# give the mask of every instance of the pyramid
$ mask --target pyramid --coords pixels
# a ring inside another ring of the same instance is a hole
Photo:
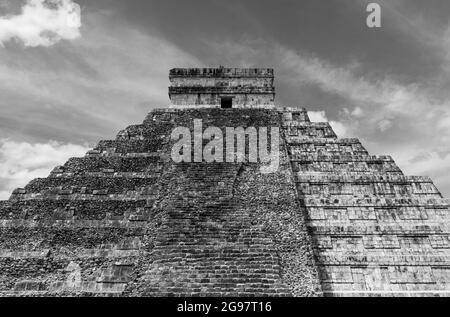
[[[211,69],[175,69],[170,72],[170,108],[152,110],[141,124],[131,126],[118,133],[116,140],[102,141],[82,158],[73,158],[63,165],[55,168],[47,178],[35,179],[24,188],[15,190],[9,200],[0,202],[0,296],[447,296],[450,290],[449,200],[444,199],[430,178],[405,176],[390,156],[371,156],[358,139],[338,139],[329,124],[310,122],[306,109],[274,107],[273,69],[231,69],[223,67]],[[279,163],[276,171],[261,173],[264,162],[173,162],[174,128],[185,127],[194,132],[195,121],[200,119],[204,127],[216,127],[224,131],[229,127],[257,128],[274,127],[280,130]]]

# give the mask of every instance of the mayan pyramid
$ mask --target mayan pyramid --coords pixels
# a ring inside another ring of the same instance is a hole
[[[338,139],[329,124],[310,122],[306,110],[298,108],[276,108],[273,69],[175,69],[170,72],[170,107],[151,111],[141,124],[131,126],[120,132],[115,140],[102,141],[82,158],[72,158],[64,165],[55,168],[47,178],[36,179],[23,188],[15,190],[9,200],[0,202],[0,295],[6,296],[444,296],[450,293],[450,217],[449,200],[445,200],[429,178],[405,176],[390,156],[371,156],[358,139]],[[179,126],[193,129],[195,119],[201,119],[204,127],[278,127],[280,132],[279,168],[271,173],[261,173],[262,162],[190,162],[174,163],[171,154],[173,144],[172,131]]]

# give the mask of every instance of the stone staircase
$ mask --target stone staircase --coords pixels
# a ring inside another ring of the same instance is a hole
[[[174,164],[171,171],[164,175],[171,187],[166,191],[165,201],[166,211],[164,221],[155,242],[155,247],[152,252],[153,261],[149,261],[136,286],[130,291],[132,295],[142,294],[150,296],[286,296],[301,292],[311,295],[320,294],[319,285],[312,259],[312,251],[308,262],[298,256],[298,264],[308,267],[303,272],[309,279],[304,279],[297,289],[291,288],[284,274],[279,250],[280,246],[261,221],[255,218],[254,208],[262,210],[261,205],[257,204],[249,208],[249,200],[241,195],[243,185],[249,193],[248,177],[243,177],[243,173],[250,173],[257,178],[259,165],[250,166],[236,163],[203,163]],[[254,115],[245,116],[246,111],[227,111],[226,117],[221,110],[212,110],[205,111],[192,110],[183,116],[174,116],[178,126],[192,127],[192,118],[202,118],[204,126],[215,126],[224,130],[227,126],[233,127],[264,126],[273,121],[277,122],[277,115],[268,111],[248,112]],[[276,199],[267,204],[272,211],[279,201]],[[309,244],[305,244],[305,254],[310,250]],[[295,189],[291,188],[293,195]]]
[[[143,294],[154,296],[172,296],[176,295],[193,296],[250,296],[289,295],[289,290],[280,281],[280,267],[273,243],[258,226],[253,225],[249,216],[233,196],[234,186],[239,168],[238,164],[199,164],[193,163],[176,165],[174,173],[179,176],[176,182],[177,190],[170,199],[171,205],[161,231],[156,240],[154,250],[155,260],[146,271]]]

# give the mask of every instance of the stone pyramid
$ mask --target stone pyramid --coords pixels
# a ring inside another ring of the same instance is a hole
[[[55,168],[47,178],[33,180],[25,188],[15,190],[9,200],[0,202],[0,295],[5,296],[444,296],[450,293],[450,275],[449,200],[445,200],[429,178],[405,176],[390,156],[371,156],[357,139],[338,139],[328,123],[311,123],[305,109],[274,107],[273,70],[249,69],[172,69],[170,93],[172,108],[152,110],[142,124],[131,126],[120,132],[115,140],[102,141],[84,157],[70,159],[65,165]],[[260,172],[261,163],[174,163],[171,153],[173,147],[172,130],[181,126],[193,129],[194,119],[202,119],[204,127],[277,127],[280,131],[280,162],[277,172],[266,174]]]

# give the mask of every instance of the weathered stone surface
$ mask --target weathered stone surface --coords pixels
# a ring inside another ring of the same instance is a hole
[[[169,95],[172,105],[178,107],[182,106],[187,107],[221,107],[221,98],[225,97],[232,98],[232,103],[234,108],[247,107],[262,108],[274,106],[275,97],[274,78],[274,73],[273,69],[248,69],[226,68],[206,68],[202,69],[172,69],[169,76],[171,84],[169,88]]]
[[[443,198],[429,177],[406,177],[390,156],[371,156],[358,139],[338,139],[328,123],[311,123],[305,109],[255,109],[250,107],[241,109],[190,108],[153,110],[143,122],[120,131],[116,139],[102,141],[84,157],[71,159],[63,166],[56,167],[47,178],[34,180],[24,188],[15,190],[9,200],[0,203],[0,296],[339,296],[444,296],[450,294],[450,201]],[[261,163],[174,163],[170,156],[173,143],[170,136],[173,129],[182,125],[193,130],[194,119],[203,119],[203,127],[276,127],[280,129],[280,167],[273,174],[261,174]],[[273,73],[268,70],[259,71],[222,69],[215,72],[207,70],[172,70],[174,86],[185,87],[185,79],[190,75],[189,86],[196,80],[215,80],[221,76],[239,82],[240,78],[259,78],[256,83],[249,81],[241,85],[272,86]]]
[[[450,263],[450,250],[448,245],[450,213],[448,201],[443,199],[440,193],[428,177],[406,177],[390,157],[370,157],[358,140],[338,140],[331,132],[324,133],[318,124],[292,122],[285,120],[284,125],[299,199],[308,216],[308,225],[314,241],[313,245],[323,291],[325,296],[448,296],[450,276],[448,268]],[[303,127],[296,130],[292,127]]]

